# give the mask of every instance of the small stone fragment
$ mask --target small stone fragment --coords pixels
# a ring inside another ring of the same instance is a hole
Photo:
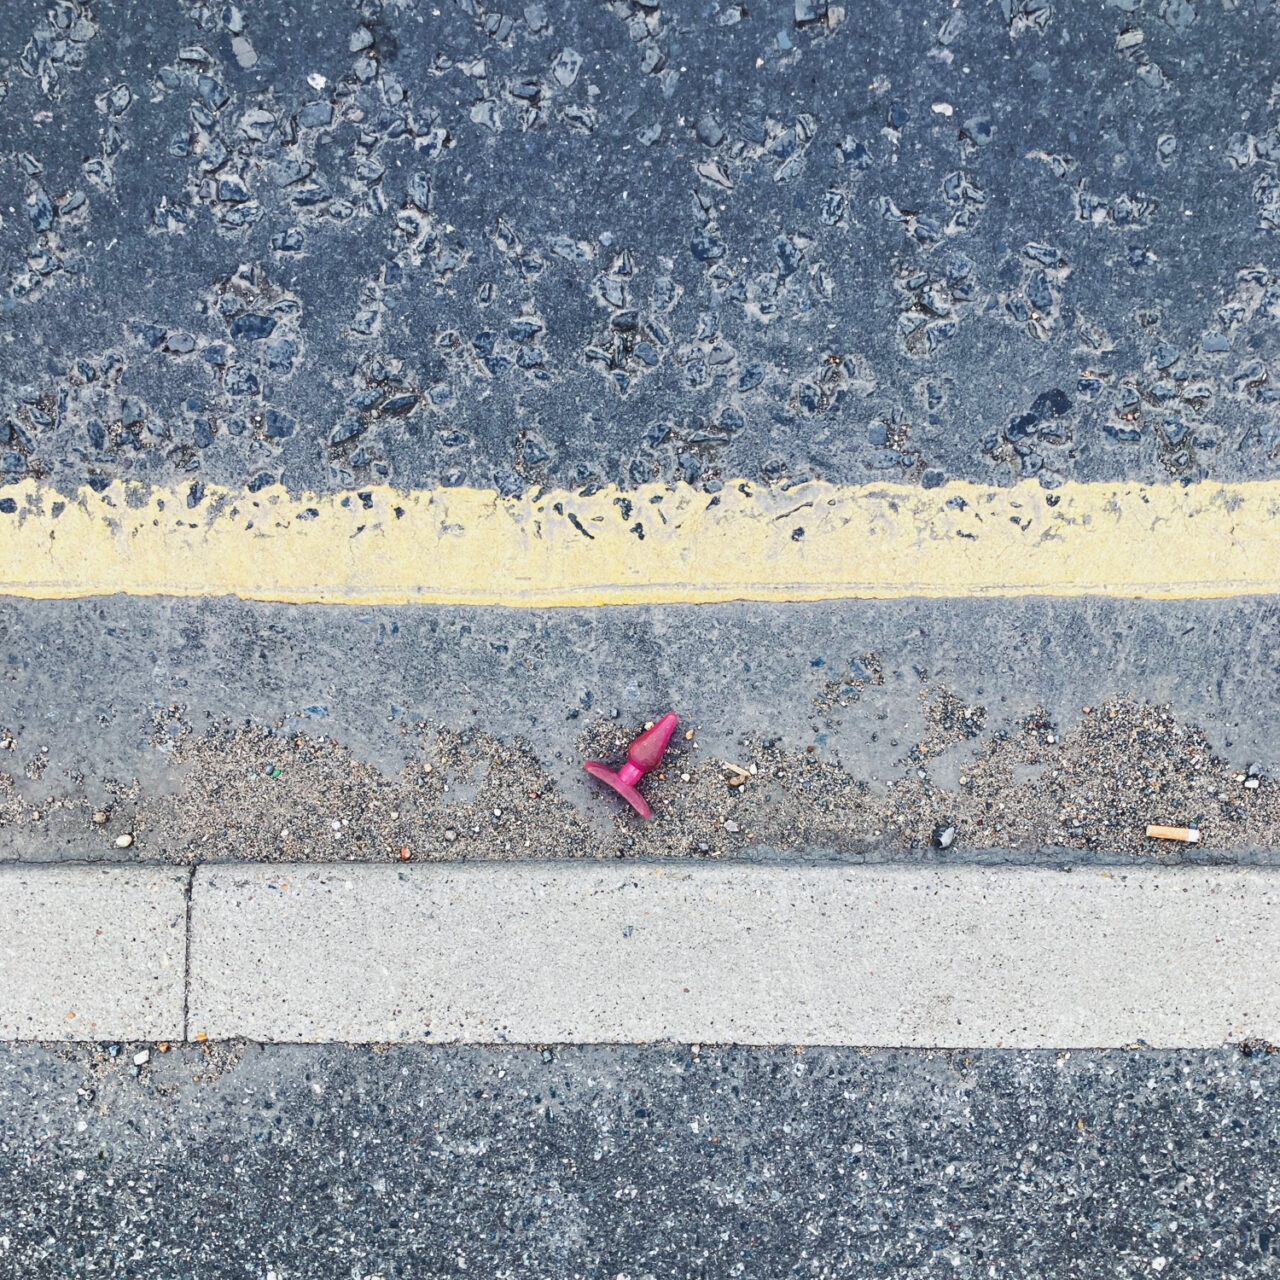
[[[574,49],[567,47],[561,51],[552,68],[552,74],[556,81],[563,87],[567,88],[573,85],[577,78],[582,64],[582,56]]]
[[[725,132],[713,115],[709,112],[704,112],[698,118],[695,131],[698,138],[704,145],[714,148],[719,146],[724,139]]]

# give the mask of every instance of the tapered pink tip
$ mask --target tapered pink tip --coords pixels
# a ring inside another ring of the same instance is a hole
[[[628,752],[628,760],[644,773],[652,771],[660,762],[678,722],[678,717],[673,713],[667,713],[649,729],[636,738],[630,745]]]

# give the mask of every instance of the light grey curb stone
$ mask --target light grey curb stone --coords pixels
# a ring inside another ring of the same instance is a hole
[[[188,1033],[266,1041],[569,1042],[675,1042],[935,1047],[1207,1047],[1245,1038],[1280,1039],[1280,872],[1237,868],[1143,870],[702,865],[570,863],[445,865],[204,866],[193,890]]]
[[[0,866],[0,1040],[180,1040],[184,1033],[187,871],[181,868],[48,866]]]

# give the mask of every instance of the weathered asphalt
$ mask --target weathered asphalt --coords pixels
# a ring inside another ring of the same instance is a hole
[[[458,1276],[596,1278],[965,1276],[1008,1277],[1271,1275],[1276,1265],[1278,1057],[1264,1053],[921,1053],[667,1048],[452,1050],[235,1047],[154,1052],[135,1075],[132,1044],[107,1052],[0,1047],[0,1265],[14,1278],[99,1274],[149,1280]]]
[[[974,479],[1232,479],[1275,474],[1275,273],[1268,242],[1280,220],[1273,68],[1280,35],[1259,5],[1121,4],[1084,11],[1023,2],[923,10],[890,4],[530,6],[502,14],[470,4],[336,6],[265,0],[239,6],[56,5],[3,0],[0,183],[9,194],[0,231],[0,390],[7,475],[40,474],[64,492],[119,477],[150,483],[281,481],[293,490],[466,484],[503,490],[681,478]]]

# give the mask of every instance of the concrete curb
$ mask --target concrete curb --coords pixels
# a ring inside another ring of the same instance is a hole
[[[133,1040],[178,1040],[184,1035],[185,964],[188,870],[176,867],[0,866],[0,1039]]]
[[[1244,1039],[1280,1039],[1280,871],[1264,868],[1094,869],[861,867],[586,862],[458,865],[206,865],[191,880],[186,1035],[276,1042],[559,1043],[676,1042],[983,1048],[1207,1047]],[[182,1028],[183,870],[75,868],[13,868],[0,875],[0,1036],[12,1039],[180,1038]]]
[[[1059,1047],[1126,1045],[1207,1046],[1244,1037],[1280,1038],[1280,874],[1263,871],[1218,870],[1066,873],[1031,869],[846,868],[707,864],[692,868],[588,862],[408,867],[202,867],[197,874],[192,918],[190,1028],[214,1038],[303,1041],[815,1043],[864,1046]]]

